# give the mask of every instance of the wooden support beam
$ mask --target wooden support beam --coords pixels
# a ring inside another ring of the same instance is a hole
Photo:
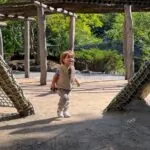
[[[124,60],[125,72],[125,80],[127,80],[127,47],[126,49],[127,41],[126,28],[126,20],[124,17],[123,31],[123,56]]]
[[[4,22],[0,22],[0,54],[2,57],[2,59],[4,55],[3,48],[3,37],[1,29],[2,26],[6,26],[7,24]]]
[[[36,21],[36,19],[32,17],[27,17],[21,16],[17,15],[19,16],[11,14],[8,15],[4,14],[0,14],[0,20],[6,20],[10,19],[11,20],[15,19],[16,20],[17,19],[22,20],[35,21]]]
[[[24,62],[25,66],[24,64],[25,68],[25,78],[29,78],[30,76],[30,24],[29,20],[25,20],[24,25],[25,23],[24,34],[24,49],[25,55]]]
[[[125,43],[124,48],[124,54],[126,66],[126,72],[128,73],[126,73],[128,81],[133,75],[134,73],[134,40],[133,27],[132,18],[131,9],[131,5],[126,5],[124,6],[125,12],[125,36],[124,45]]]
[[[2,35],[1,26],[0,28],[0,54],[3,58],[3,39]]]
[[[38,33],[39,43],[40,59],[40,71],[41,69],[40,84],[42,85],[46,85],[47,75],[47,54],[46,39],[46,22],[45,17],[44,8],[40,6],[37,6],[38,16]]]
[[[75,33],[75,18],[76,17],[72,16],[70,18],[70,26],[69,39],[69,49],[73,51],[74,49]]]
[[[78,17],[77,16],[76,14],[69,11],[65,10],[61,8],[54,8],[50,6],[44,4],[38,1],[34,1],[35,5],[43,7],[44,9],[49,11],[53,13],[61,13],[66,15]]]

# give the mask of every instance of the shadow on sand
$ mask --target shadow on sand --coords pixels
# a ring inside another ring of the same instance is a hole
[[[37,120],[25,123],[1,126],[0,130],[9,130],[10,135],[22,137],[16,140],[12,140],[9,144],[0,145],[0,150],[34,150],[32,149],[39,150],[149,150],[150,144],[150,111],[145,111],[144,105],[142,111],[133,111],[114,113],[104,113],[103,116],[98,119],[94,119],[92,120],[88,119],[83,121],[77,122],[58,124],[54,124],[59,118],[50,118],[41,120]],[[86,114],[78,114],[81,116]],[[148,109],[148,106],[145,107]]]

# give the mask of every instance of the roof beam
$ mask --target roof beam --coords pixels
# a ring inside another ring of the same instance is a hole
[[[6,26],[8,24],[5,22],[1,22],[0,20],[0,28],[2,26]]]
[[[27,20],[30,21],[36,21],[36,19],[31,17],[26,17],[18,15],[14,15],[10,14],[11,15],[0,14],[0,20],[13,19]]]
[[[77,15],[76,14],[66,10],[62,8],[55,8],[44,4],[38,1],[34,1],[34,4],[40,6],[41,6],[45,9],[53,13],[58,12],[56,13],[61,13],[67,15],[77,17]]]

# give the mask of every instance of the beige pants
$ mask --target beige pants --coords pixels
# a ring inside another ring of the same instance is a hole
[[[65,111],[63,112],[68,111],[70,102],[70,96],[69,98],[70,94],[70,90],[59,89],[58,92],[58,94],[60,97],[58,105],[58,111]]]

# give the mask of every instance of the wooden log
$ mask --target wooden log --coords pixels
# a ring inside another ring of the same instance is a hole
[[[75,33],[75,18],[76,17],[72,16],[70,18],[70,26],[69,39],[69,49],[73,51],[74,49]]]
[[[125,29],[126,27],[125,32],[125,46],[124,45],[125,50],[124,50],[126,54],[126,64],[127,78],[128,80],[133,76],[134,72],[134,56],[133,58],[134,54],[134,42],[133,27],[132,19],[131,10],[131,6],[127,5],[125,5]]]
[[[40,84],[42,85],[46,85],[47,75],[47,54],[46,39],[46,23],[44,11],[44,8],[40,6],[37,6],[38,12],[38,33],[39,43],[40,59],[40,71],[41,69]]]
[[[3,40],[1,28],[0,29],[0,54],[3,58]]]
[[[126,19],[124,19],[123,30],[123,56],[124,60],[125,72],[125,80],[127,80],[127,47],[126,49],[127,42],[126,44],[127,40],[126,29]]]
[[[24,59],[25,69],[25,78],[29,78],[30,74],[29,76],[30,72],[30,23],[27,19],[24,23],[25,23],[24,34],[24,49],[25,55]]]

